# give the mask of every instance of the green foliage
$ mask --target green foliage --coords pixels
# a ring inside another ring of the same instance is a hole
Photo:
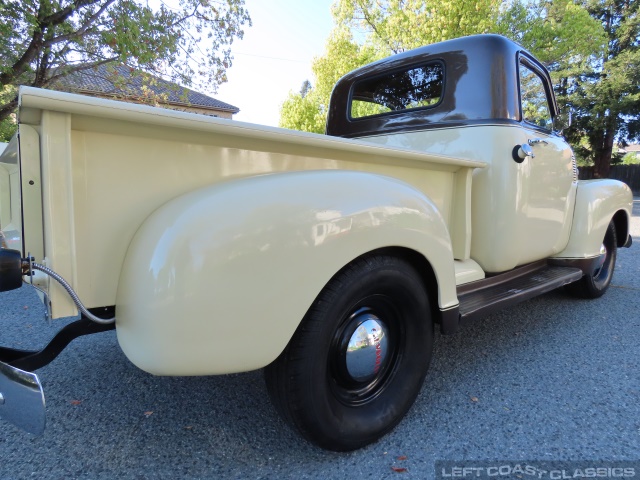
[[[279,123],[280,127],[296,130],[318,133],[324,133],[324,118],[320,109],[320,103],[316,99],[316,95],[312,93],[303,97],[300,93],[289,92],[289,96],[283,103],[281,109],[281,115]]]
[[[290,92],[288,98],[283,102],[279,124],[281,127],[303,131],[323,133],[325,129],[326,115],[332,90],[337,80],[350,71],[384,56],[378,52],[370,45],[360,45],[355,42],[351,33],[347,28],[337,27],[332,33],[327,41],[325,55],[314,60],[312,70],[317,81],[313,87],[307,80],[303,85],[301,92]]]
[[[585,8],[571,0],[542,0],[532,1],[516,0],[501,14],[496,32],[515,40],[531,52],[552,71],[580,71],[590,62],[602,55],[606,42],[606,36],[599,22],[590,16]]]
[[[224,72],[231,64],[230,46],[235,38],[243,38],[242,26],[251,22],[242,0],[179,0],[176,9],[161,2],[154,8],[146,0],[0,0],[0,115],[0,120],[6,118],[16,106],[15,87],[19,85],[47,87],[70,73],[90,69],[103,64],[126,64],[134,69],[159,75],[185,85],[206,86],[210,89],[227,80]]]
[[[478,0],[473,2],[454,0],[337,0],[333,12],[336,23],[353,29],[360,29],[366,36],[366,41],[374,44],[378,49],[392,53],[396,53],[421,46],[467,35],[491,32],[495,27],[501,4],[501,0]]]
[[[633,165],[640,164],[640,154],[639,154],[635,152],[629,152],[624,155],[621,160],[621,164],[626,165]]]
[[[513,4],[505,13],[500,26],[501,32],[517,40],[548,65],[555,85],[558,102],[562,108],[571,108],[573,112],[573,127],[564,131],[579,157],[595,164],[597,176],[606,176],[612,160],[614,141],[636,141],[640,134],[640,2],[617,0],[555,0]]]
[[[8,143],[12,136],[16,133],[17,129],[17,125],[14,119],[10,116],[0,122],[0,142]]]
[[[618,151],[614,151],[611,156],[611,165],[621,165],[623,162],[624,155],[623,153]]]
[[[390,108],[380,104],[366,101],[353,100],[351,106],[351,118],[359,118],[376,115],[384,113],[391,111]]]
[[[595,164],[597,176],[607,177],[613,148],[615,141],[629,142],[640,139],[640,2],[602,1],[587,1],[586,6],[592,16],[599,21],[607,37],[606,47],[602,56],[589,68],[575,78],[575,88],[569,90],[565,101],[573,105],[575,112],[575,129],[570,130],[571,138],[582,136],[588,138],[590,149],[590,158]]]
[[[374,61],[405,50],[448,39],[471,34],[488,32],[495,28],[501,0],[479,0],[475,2],[461,2],[457,0],[432,1],[412,0],[338,0],[332,10],[335,26],[327,41],[325,55],[315,59],[312,67],[315,81],[312,87],[306,91],[306,95],[291,92],[281,107],[280,127],[319,133],[324,132],[331,91],[337,80],[348,72]],[[355,113],[364,115],[379,113],[379,105],[357,105]]]
[[[303,95],[291,93],[281,108],[281,125],[290,128],[318,132],[323,132],[331,89],[336,80],[349,71],[386,56],[420,46],[456,37],[485,32],[499,33],[515,40],[530,51],[549,68],[560,108],[573,111],[573,126],[564,131],[581,164],[596,164],[596,176],[607,176],[615,141],[630,142],[640,140],[640,2],[633,0],[482,0],[474,2],[419,0],[337,0],[332,13],[336,27],[328,40],[325,54],[314,62],[315,84]],[[372,106],[356,105],[366,114]]]
[[[3,118],[0,117],[0,142],[8,142],[15,132],[17,128],[17,126],[13,115],[9,113]],[[2,104],[5,99],[14,99],[17,93],[17,88],[13,86],[5,86],[0,92],[0,104]],[[0,33],[4,26],[0,24]]]

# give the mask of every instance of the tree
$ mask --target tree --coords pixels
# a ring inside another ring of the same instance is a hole
[[[283,102],[279,124],[281,127],[303,131],[323,133],[325,129],[326,118],[331,92],[336,81],[350,71],[384,56],[382,55],[371,45],[359,45],[354,41],[351,33],[347,28],[337,27],[331,34],[326,44],[326,54],[313,60],[312,70],[317,82],[313,86],[308,80],[304,82],[300,92],[290,92],[288,98]]]
[[[575,112],[576,128],[571,131],[571,138],[575,139],[583,135],[588,139],[590,150],[582,153],[594,162],[594,176],[606,179],[609,173],[614,143],[616,141],[624,143],[640,139],[640,3],[636,0],[590,0],[585,2],[585,6],[591,16],[599,21],[605,31],[607,42],[605,50],[594,66],[576,79],[574,88],[570,89],[565,100],[572,105]]]
[[[338,0],[333,10],[334,18],[337,24],[362,31],[366,36],[367,41],[371,42],[381,50],[386,50],[390,54],[453,38],[492,31],[495,27],[498,18],[502,0],[476,0],[472,2],[455,0]]]
[[[574,115],[574,125],[565,133],[582,163],[595,163],[595,176],[603,178],[608,176],[615,141],[623,143],[638,139],[640,134],[640,3],[632,1],[604,0],[561,0],[523,3],[516,2],[502,17],[501,32],[518,41],[547,65],[553,79],[559,104],[563,108],[570,108]]]
[[[148,2],[141,0],[0,0],[0,122],[5,121],[17,106],[17,86],[49,87],[62,76],[107,64],[125,64],[137,70],[163,76],[185,85],[205,85],[214,91],[218,84],[226,80],[225,71],[231,64],[230,46],[235,38],[243,38],[242,26],[251,22],[243,0],[180,0],[177,9],[160,2],[157,8],[150,7]]]
[[[291,92],[281,107],[280,127],[319,133],[324,132],[331,91],[337,80],[347,73],[368,63],[405,50],[451,38],[490,31],[496,26],[501,0],[478,0],[474,2],[463,2],[452,0],[338,0],[332,10],[335,26],[327,41],[325,55],[315,59],[312,68],[316,83],[303,94]],[[356,36],[364,40],[356,42]]]
[[[338,0],[332,12],[337,26],[328,40],[326,53],[314,62],[315,86],[303,96],[294,93],[284,102],[281,111],[281,125],[296,129],[323,132],[332,84],[342,75],[373,60],[419,46],[469,34],[489,32],[502,34],[516,41],[529,50],[549,68],[561,109],[572,109],[574,117],[573,127],[564,131],[581,163],[595,163],[595,176],[604,177],[608,175],[614,141],[625,143],[640,140],[640,3],[636,0],[514,0],[502,2],[498,0],[482,0],[474,2],[419,0]],[[367,55],[360,55],[361,50],[367,48]]]

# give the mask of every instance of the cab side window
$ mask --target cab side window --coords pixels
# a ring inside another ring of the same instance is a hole
[[[526,122],[530,124],[550,130],[552,129],[552,119],[543,80],[538,74],[521,62],[519,66],[521,106],[522,112],[522,119]]]

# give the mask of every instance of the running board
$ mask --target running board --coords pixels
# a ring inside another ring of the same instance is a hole
[[[464,285],[458,286],[459,312],[459,325],[464,324],[472,320],[485,316],[498,310],[521,302],[578,280],[583,276],[583,271],[579,268],[557,266],[549,265],[545,262],[539,262],[515,270],[506,274],[498,275]]]

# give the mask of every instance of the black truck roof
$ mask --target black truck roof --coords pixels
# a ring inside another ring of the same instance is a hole
[[[515,123],[521,121],[518,73],[519,59],[547,79],[546,86],[553,117],[558,113],[553,94],[550,90],[551,83],[548,72],[535,58],[515,42],[498,35],[486,34],[465,37],[429,45],[391,56],[358,69],[344,76],[336,83],[331,98],[327,121],[326,134],[334,136],[355,137],[439,127],[448,127],[475,124]],[[442,64],[444,74],[441,99],[434,105],[355,118],[351,118],[351,106],[355,85],[362,85],[364,81],[388,75],[416,66]]]

